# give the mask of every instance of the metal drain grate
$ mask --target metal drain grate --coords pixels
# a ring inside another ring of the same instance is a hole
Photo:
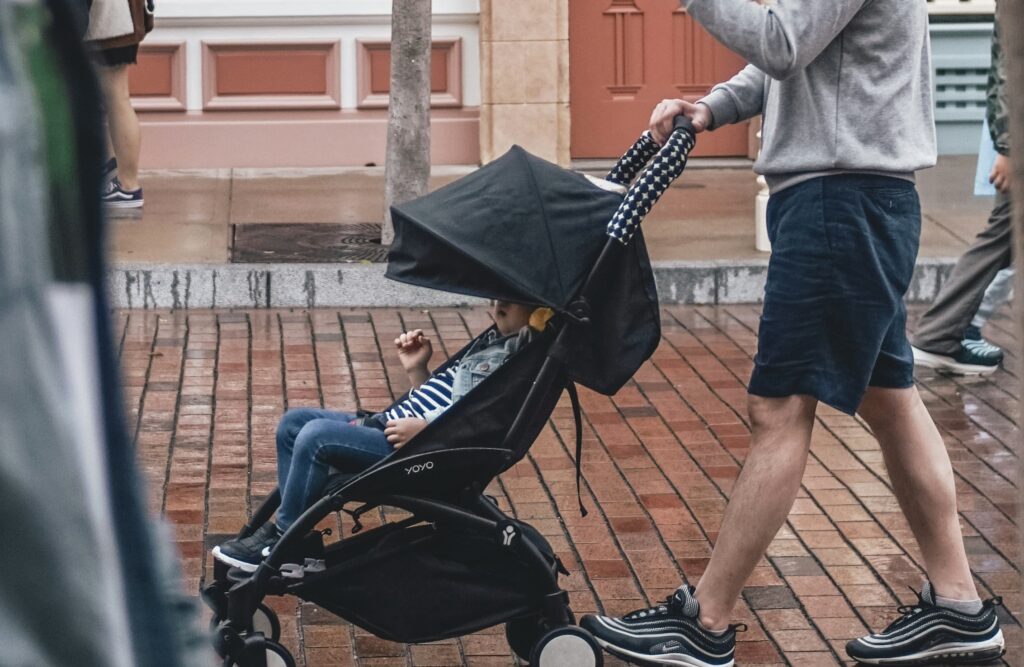
[[[385,262],[388,249],[380,244],[381,234],[381,225],[376,223],[342,224],[313,223],[309,224],[243,224],[234,226],[232,239],[231,258],[232,263],[328,263],[347,262],[351,263],[368,262],[378,263]]]

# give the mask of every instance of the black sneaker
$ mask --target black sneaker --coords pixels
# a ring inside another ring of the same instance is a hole
[[[940,663],[973,664],[995,661],[1004,654],[1004,641],[995,608],[1002,604],[999,597],[984,602],[982,610],[977,615],[970,615],[935,605],[931,584],[926,582],[917,604],[898,607],[901,616],[880,633],[850,641],[846,649],[849,656],[860,663],[874,665],[908,666]]]
[[[668,665],[698,667],[730,667],[734,665],[736,629],[745,630],[746,626],[731,626],[721,634],[713,634],[699,624],[699,603],[693,596],[693,587],[682,586],[659,606],[633,612],[621,618],[592,615],[585,616],[579,625],[591,633],[602,647],[614,655],[639,665]]]
[[[960,375],[988,375],[996,371],[1003,360],[1003,351],[997,347],[991,345],[982,339],[974,340],[964,338],[959,349],[954,355],[947,355],[930,352],[916,347],[912,347],[914,361],[916,365]]]
[[[104,206],[108,208],[118,209],[131,208],[138,208],[144,206],[144,201],[142,187],[135,190],[125,190],[116,175],[107,184],[101,198]]]
[[[264,549],[271,547],[277,543],[281,536],[275,522],[267,522],[249,537],[231,540],[213,548],[212,555],[219,560],[247,572],[254,572],[264,558]]]

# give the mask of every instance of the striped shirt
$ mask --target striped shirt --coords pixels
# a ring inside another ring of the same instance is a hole
[[[448,369],[432,376],[418,388],[412,390],[406,399],[385,413],[386,419],[391,420],[402,418],[421,418],[431,422],[453,404],[452,396],[453,382],[458,367],[454,365]]]

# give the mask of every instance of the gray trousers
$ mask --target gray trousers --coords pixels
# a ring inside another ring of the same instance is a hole
[[[970,247],[958,260],[951,274],[933,303],[919,320],[915,331],[909,338],[915,347],[933,353],[951,355],[959,351],[964,332],[977,312],[988,286],[999,271],[1010,266],[1012,245],[1011,235],[1012,225],[1011,199],[1008,194],[998,193],[987,227],[979,233]]]

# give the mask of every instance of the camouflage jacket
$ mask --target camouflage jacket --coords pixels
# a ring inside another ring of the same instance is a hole
[[[988,81],[987,104],[987,118],[992,138],[996,149],[1000,154],[1009,155],[1010,146],[1009,133],[1009,104],[1006,86],[1006,70],[1000,45],[999,32],[999,24],[997,18],[994,29],[992,47],[992,59]]]

